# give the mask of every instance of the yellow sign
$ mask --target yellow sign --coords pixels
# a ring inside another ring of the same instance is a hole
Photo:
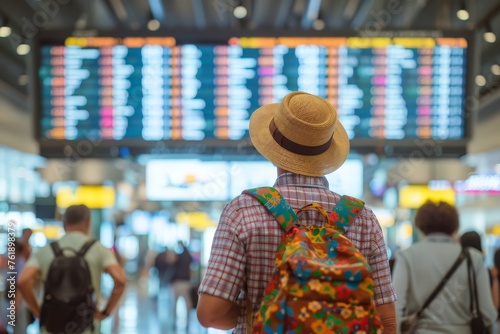
[[[56,197],[56,205],[61,208],[66,208],[72,205],[83,204],[91,208],[97,209],[102,208],[109,208],[114,206],[115,202],[115,191],[113,187],[109,186],[80,186],[74,190],[69,187],[63,187],[58,190]]]
[[[431,189],[425,185],[408,185],[400,188],[399,193],[399,206],[403,208],[418,208],[428,201],[438,202],[442,201],[452,205],[456,204],[455,203],[455,192],[452,188],[440,189]]]
[[[491,226],[486,229],[486,233],[491,234],[496,236],[500,236],[500,225],[498,224],[494,224],[496,225]]]
[[[176,215],[176,221],[183,224],[187,224],[191,228],[202,231],[206,229],[212,227],[216,227],[217,223],[210,219],[209,215],[204,212],[182,212]]]
[[[53,225],[47,225],[43,227],[43,232],[47,239],[51,240],[55,240],[58,239],[64,235],[64,230],[61,226]]]
[[[368,38],[356,37],[352,37],[347,39],[347,46],[353,48],[384,48],[392,44],[393,44],[391,39],[389,38]]]
[[[402,46],[406,48],[432,48],[436,45],[434,39],[430,38],[394,38],[393,40],[393,44]]]

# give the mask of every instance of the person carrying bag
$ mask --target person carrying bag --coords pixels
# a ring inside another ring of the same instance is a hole
[[[471,327],[471,333],[476,334],[488,334],[492,331],[485,325],[480,311],[477,287],[476,278],[472,261],[471,256],[467,248],[463,251],[466,253],[468,270],[469,293],[470,295],[470,308],[472,317],[470,325]]]
[[[475,249],[465,248],[459,243],[456,237],[459,227],[459,214],[455,207],[445,202],[433,202],[429,201],[421,206],[417,211],[414,218],[416,227],[423,233],[423,237],[406,249],[396,253],[393,275],[394,288],[397,294],[396,309],[399,333],[438,334],[484,334],[483,327],[488,327],[494,323],[498,317],[498,312],[493,302],[488,276],[488,272],[481,253]],[[450,268],[457,266],[456,261],[463,262],[454,273],[449,274]],[[471,259],[465,265],[468,255]]]
[[[439,293],[466,257],[465,251],[462,251],[457,259],[453,265],[449,270],[445,276],[427,299],[423,305],[418,311],[404,317],[401,323],[401,334],[413,334],[417,331],[421,317],[423,312],[431,303]]]

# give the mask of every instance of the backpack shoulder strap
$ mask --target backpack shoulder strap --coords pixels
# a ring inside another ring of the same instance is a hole
[[[364,202],[356,198],[344,195],[342,196],[330,215],[330,221],[339,232],[345,233],[356,217],[364,207]]]
[[[55,242],[50,243],[51,248],[56,258],[57,257],[62,256],[64,255],[62,250],[57,242],[58,241],[53,241]]]
[[[87,252],[92,246],[96,241],[97,240],[93,239],[88,241],[81,247],[81,248],[77,253],[78,256],[83,257],[84,257]]]
[[[295,225],[300,224],[297,216],[285,199],[283,199],[279,191],[272,187],[260,187],[258,188],[248,189],[243,192],[251,195],[257,199],[273,216],[281,227],[286,231]]]

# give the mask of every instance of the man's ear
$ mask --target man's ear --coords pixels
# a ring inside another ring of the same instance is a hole
[[[90,218],[86,220],[85,223],[86,230],[90,233],[91,229],[91,220]]]

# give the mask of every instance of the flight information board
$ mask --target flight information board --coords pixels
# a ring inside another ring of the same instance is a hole
[[[70,37],[61,45],[41,45],[39,70],[40,98],[40,135],[45,140],[74,140],[91,137],[113,140],[133,139],[142,141],[223,139],[236,140],[248,138],[248,121],[252,112],[262,105],[279,101],[290,91],[305,91],[324,97],[338,109],[341,120],[351,139],[360,138],[387,139],[391,140],[428,138],[432,139],[455,140],[464,138],[464,108],[467,59],[467,41],[463,38],[389,38],[332,37],[232,38],[224,44],[177,44],[174,38],[144,38]]]

